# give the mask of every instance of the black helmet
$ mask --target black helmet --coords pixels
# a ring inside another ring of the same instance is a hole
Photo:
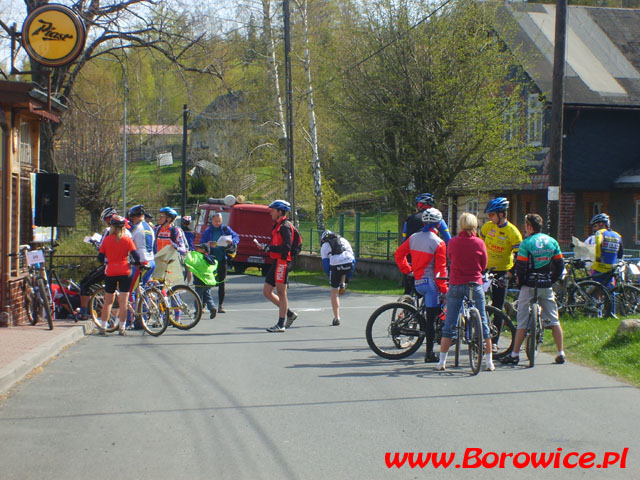
[[[143,215],[145,214],[145,210],[143,205],[135,205],[129,209],[128,214],[129,217]]]

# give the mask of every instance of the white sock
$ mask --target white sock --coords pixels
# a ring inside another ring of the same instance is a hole
[[[511,355],[512,357],[519,358],[519,352],[513,352],[512,350]]]
[[[493,362],[492,356],[492,352],[488,352],[490,353],[485,353],[485,360],[488,364],[492,364]]]
[[[440,352],[439,355],[439,363],[443,365],[446,363],[448,352]]]
[[[565,356],[565,354],[563,350],[561,351],[559,351],[558,354],[559,355]]]

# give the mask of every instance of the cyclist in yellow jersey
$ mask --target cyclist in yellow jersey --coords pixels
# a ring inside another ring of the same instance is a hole
[[[480,237],[485,241],[488,257],[488,263],[487,268],[493,268],[497,279],[503,279],[504,285],[492,285],[491,289],[492,305],[502,311],[506,297],[508,279],[512,276],[510,272],[514,266],[514,257],[522,240],[522,236],[518,229],[506,219],[509,202],[505,197],[498,197],[488,202],[484,213],[488,213],[490,221],[483,225],[480,232]],[[495,325],[500,333],[502,326],[500,317],[494,320],[499,323]],[[498,348],[499,332],[498,338],[494,339],[494,348]]]

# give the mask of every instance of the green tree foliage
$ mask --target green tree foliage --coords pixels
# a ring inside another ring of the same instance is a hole
[[[430,191],[440,198],[457,186],[477,188],[492,187],[516,180],[525,181],[525,164],[531,153],[520,135],[508,136],[509,128],[516,132],[522,131],[523,116],[513,115],[511,126],[504,121],[505,115],[521,109],[523,92],[513,56],[492,33],[496,18],[495,8],[468,0],[451,3],[413,29],[428,10],[426,3],[422,8],[404,1],[373,0],[365,5],[341,56],[346,60],[343,81],[344,92],[335,111],[350,134],[352,154],[373,163],[381,184],[400,214],[407,211],[416,192]]]

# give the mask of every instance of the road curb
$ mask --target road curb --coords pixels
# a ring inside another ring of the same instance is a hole
[[[27,352],[21,357],[4,366],[0,367],[0,394],[5,393],[17,383],[26,377],[32,371],[62,351],[66,347],[75,343],[93,331],[93,323],[89,321],[81,322],[76,326],[70,327],[64,332]]]

